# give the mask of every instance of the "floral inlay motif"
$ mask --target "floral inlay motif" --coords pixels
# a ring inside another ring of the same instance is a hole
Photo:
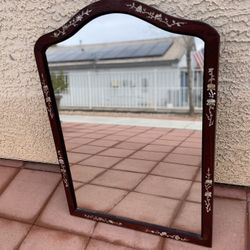
[[[120,222],[117,222],[110,219],[104,218],[98,216],[92,215],[83,214],[84,218],[90,219],[95,221],[102,222],[114,225],[120,226],[124,225]]]
[[[93,11],[88,9],[86,11],[82,11],[75,17],[67,23],[61,27],[61,28],[54,32],[53,31],[52,37],[55,37],[56,38],[60,36],[65,35],[67,30],[71,27],[75,27],[79,24],[78,23],[82,21],[84,16],[89,16],[89,14]]]
[[[49,91],[48,85],[47,85],[43,74],[41,74],[42,81],[41,81],[43,93],[44,93],[45,99],[46,104],[49,115],[51,118],[52,119],[54,118],[54,114],[53,109],[52,102]]]
[[[208,112],[206,115],[207,118],[209,122],[209,127],[213,126],[214,124],[214,114],[216,102],[215,98],[216,94],[216,87],[214,83],[215,79],[214,70],[214,68],[209,68],[208,70],[208,74],[209,78],[208,80],[207,89],[209,97],[207,100],[207,101],[206,105],[209,107]]]
[[[57,151],[58,155],[58,159],[60,166],[61,173],[62,175],[62,179],[64,183],[65,187],[69,187],[69,185],[67,177],[66,168],[65,163],[60,150]]]
[[[211,205],[212,191],[211,193],[212,183],[213,183],[211,177],[210,168],[208,168],[205,178],[205,192],[204,197],[205,195],[205,205],[206,211],[208,214],[211,210]]]
[[[160,235],[160,236],[169,238],[181,241],[187,241],[189,240],[178,235],[173,235],[166,233],[168,232],[163,232],[151,230],[147,229],[146,231],[147,233],[151,233],[156,235]]]
[[[147,16],[147,18],[149,18],[153,20],[156,20],[167,25],[167,27],[171,28],[171,27],[175,26],[179,27],[185,24],[187,23],[185,22],[178,22],[174,20],[175,19],[170,20],[167,18],[163,18],[163,17],[161,13],[157,13],[152,11],[147,11],[147,9],[143,7],[141,6],[143,5],[137,5],[134,3],[132,4],[127,4],[127,7],[134,10],[139,13],[146,14]]]

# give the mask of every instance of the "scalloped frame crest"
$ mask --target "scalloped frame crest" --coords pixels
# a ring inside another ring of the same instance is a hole
[[[101,0],[94,2],[81,10],[66,23],[61,27],[39,38],[35,45],[34,51],[43,93],[54,140],[66,195],[68,203],[70,214],[89,219],[114,225],[133,229],[173,239],[192,243],[210,247],[212,246],[212,231],[213,197],[214,162],[215,140],[215,127],[217,98],[218,72],[219,44],[219,35],[216,30],[207,24],[202,22],[182,19],[173,17],[162,12],[154,8],[137,1],[127,0]],[[77,207],[76,199],[73,186],[66,149],[53,89],[51,82],[46,55],[47,48],[54,44],[64,41],[72,36],[94,18],[110,13],[121,13],[131,15],[150,23],[163,30],[179,34],[189,35],[198,37],[203,40],[205,44],[204,61],[203,100],[202,163],[202,227],[201,234],[197,234],[162,226],[129,219]]]

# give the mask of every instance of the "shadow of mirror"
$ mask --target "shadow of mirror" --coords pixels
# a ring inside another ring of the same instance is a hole
[[[204,42],[196,37],[179,35],[162,30],[138,18],[124,14],[109,14],[94,19],[86,25],[71,38],[50,47],[46,54],[63,130],[78,207],[124,217],[135,220],[201,234],[201,160],[204,50]]]

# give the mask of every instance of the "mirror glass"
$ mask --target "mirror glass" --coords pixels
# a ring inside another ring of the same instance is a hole
[[[201,234],[201,165],[202,123],[204,42],[196,37],[186,36],[167,32],[133,16],[122,14],[109,14],[94,19],[68,40],[50,47],[46,53],[63,130],[78,207],[124,217],[149,223]]]

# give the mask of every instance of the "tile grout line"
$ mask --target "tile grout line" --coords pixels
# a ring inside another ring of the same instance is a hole
[[[67,153],[72,153],[79,154],[79,155],[82,154],[87,154],[89,153],[84,153],[72,151],[72,150],[86,145],[90,146],[94,146],[95,145],[90,145],[88,144],[104,138],[108,135],[106,135],[100,138],[97,138],[90,142],[83,144],[80,145],[75,147],[70,150],[69,151],[69,152],[67,150]],[[72,165],[76,165],[77,164],[82,165],[80,164],[79,163],[88,159],[101,153],[110,148],[112,148],[112,147],[121,143],[121,141],[116,141],[118,142],[110,147],[106,148],[102,150],[97,153],[93,154],[90,154],[90,156],[85,158],[85,159],[78,161],[74,163],[72,163]],[[70,165],[71,165],[70,161],[69,164]],[[98,146],[96,146],[94,147],[98,147]],[[121,158],[119,157],[118,157],[116,158]],[[65,145],[66,147],[66,142]],[[100,147],[102,146],[99,146],[99,148]]]
[[[111,135],[119,136],[117,135],[116,134],[122,131],[125,132],[123,131],[129,130],[137,126],[131,126],[131,128],[126,128],[120,131],[112,132],[114,133],[104,135],[103,137],[97,138],[91,138],[89,139],[94,139],[94,140],[85,144],[81,144],[83,145],[87,145],[92,146],[90,145],[89,144],[98,140],[101,140],[106,138],[104,137],[113,136]],[[115,144],[110,147],[114,147],[112,146],[119,144],[128,140],[129,139],[151,129],[153,128],[148,128],[140,132],[138,132],[135,134],[127,137],[125,140],[119,141]],[[74,150],[75,149],[81,146],[77,146],[73,148]],[[106,139],[107,140],[115,141],[117,140]],[[69,151],[72,151],[72,148],[71,150]],[[116,126],[115,124],[114,126]],[[82,137],[84,137],[83,135]],[[87,136],[86,138],[88,138]]]
[[[112,166],[106,170],[102,172],[96,176],[90,181],[85,184],[81,185],[78,189],[83,187],[85,185],[91,183],[95,179],[104,174],[109,170],[111,169],[114,170],[113,167],[123,160],[139,151],[143,148],[157,140],[163,136],[165,136],[175,130],[173,129],[171,129],[167,131],[167,133],[162,134],[155,138],[150,142],[146,143],[147,144],[143,146],[136,150],[132,153],[125,157],[120,161],[116,163]],[[123,199],[125,199],[128,194],[134,191],[139,184],[154,170],[161,160],[166,157],[171,153],[180,145],[190,137],[192,137],[190,136],[196,132],[194,131],[191,133],[182,140],[175,146],[173,147],[171,151],[164,155],[164,157],[156,162],[155,166],[139,181],[135,187],[128,192],[126,196],[123,197],[116,205],[120,203]],[[145,131],[149,131],[153,129],[154,128],[150,128],[145,130],[144,130],[139,133],[136,135],[145,133]],[[133,137],[133,136],[130,137],[126,139],[127,140]],[[113,145],[109,148],[112,148],[114,145]],[[115,146],[116,145],[120,143],[119,141]],[[103,185],[98,185],[101,186]],[[105,185],[104,187],[106,187]]]
[[[36,223],[41,214],[42,213],[49,202],[54,194],[56,190],[62,181],[61,178],[60,179],[44,203],[41,207],[36,216],[35,217],[34,221],[32,223],[30,228],[27,232],[23,239],[17,247],[17,250],[20,249],[20,248],[22,244],[25,240],[31,231],[34,226],[36,226]]]
[[[193,183],[195,183],[194,179],[198,176],[199,170],[199,168],[194,176],[193,180],[191,180],[191,184],[190,186],[186,191],[183,196],[182,199],[180,199],[181,202],[180,203],[177,207],[177,208],[173,216],[171,221],[170,226],[172,226],[175,220],[179,214],[181,210],[182,209],[185,202],[186,201],[190,202],[191,203],[199,204],[202,205],[201,202],[199,202],[189,201],[187,199],[188,195],[189,195],[193,185]]]
[[[128,194],[132,192],[147,178],[154,169],[158,166],[162,159],[166,158],[169,154],[175,150],[184,140],[180,142],[180,143],[173,147],[171,151],[169,152],[167,152],[167,154],[159,160],[156,163],[151,169],[150,171],[146,173],[146,174],[142,180],[138,182],[136,186],[123,198],[120,202],[128,196]],[[164,238],[160,238],[158,245],[158,248],[163,248],[164,244],[166,239]],[[151,142],[152,143],[157,140],[161,137],[163,136],[161,135],[157,138],[156,138]],[[165,135],[169,134],[171,132],[175,130],[173,129],[172,129],[168,131]],[[151,144],[150,143],[148,144],[147,145]],[[118,202],[117,206],[119,204]]]
[[[182,199],[179,199],[171,197],[160,195],[158,194],[144,193],[140,191],[133,190],[134,193],[143,194],[151,196],[153,196],[161,198],[171,199],[172,200],[179,201]],[[102,184],[97,184],[93,183],[93,185],[91,182],[91,185],[99,187],[103,187],[111,189],[115,189],[123,191],[129,192],[132,190],[128,189],[122,188],[110,186],[106,186]],[[200,202],[194,201],[188,201],[188,202],[196,204],[200,204]],[[81,183],[83,184],[82,186],[77,188],[76,190],[77,190],[82,187],[86,185],[84,184],[90,184],[88,183]],[[194,182],[190,181],[191,182],[193,183]]]
[[[95,180],[97,178],[104,174],[108,171],[111,170],[115,171],[116,170],[112,168],[121,162],[126,159],[130,156],[142,149],[142,148],[146,146],[145,145],[132,152],[128,155],[125,157],[117,157],[115,158],[119,158],[121,159],[117,162],[113,164],[108,168],[102,168],[105,169],[104,171],[100,173],[96,176],[91,179],[90,181],[86,182],[85,183],[85,184],[80,187],[74,190],[77,190],[82,187],[86,185],[87,184],[92,184],[91,182]],[[114,144],[116,145],[121,143],[122,142],[117,142],[117,144]],[[99,155],[95,154],[95,155],[92,156],[99,156]],[[104,151],[104,150],[98,153],[98,154]],[[139,133],[141,133],[145,132],[143,131],[141,132]],[[109,147],[109,149],[113,147],[114,145],[112,147]],[[128,138],[128,139],[132,137],[132,136]],[[106,148],[105,150],[107,150]],[[101,156],[102,156],[101,154],[100,157]],[[99,168],[101,168],[100,166]]]
[[[16,168],[19,169],[15,172],[17,173],[15,173],[10,177],[8,181],[2,189],[1,188],[0,196],[4,193],[12,182],[20,172],[23,168]]]
[[[43,229],[48,230],[65,233],[68,234],[80,237],[80,238],[84,237],[89,239],[89,242],[91,239],[105,242],[113,245],[125,247],[128,247],[135,250],[143,250],[145,249],[135,248],[134,247],[127,245],[120,244],[104,239],[106,238],[98,237],[99,236],[95,237],[93,235],[94,230],[97,225],[94,228],[91,234],[92,235],[82,234],[66,230],[62,228],[54,227],[50,227],[45,224],[35,224],[33,225],[29,223],[17,219],[11,218],[0,217],[1,218],[6,220],[13,221],[19,223],[26,224],[26,225],[31,227],[35,226]],[[27,238],[27,234],[32,230],[29,230],[29,231],[20,241],[17,245],[19,248],[15,248],[15,250],[18,250],[20,247],[24,240],[24,238]],[[96,224],[98,224],[97,221]],[[84,250],[86,249],[85,247]]]
[[[71,150],[73,150],[84,145],[94,146],[95,145],[91,145],[89,144],[98,140],[105,139],[105,137],[110,136],[110,134],[107,134],[102,137],[98,138],[92,138],[86,137],[86,138],[93,139],[93,140],[85,144],[81,144],[75,147],[70,150],[69,151],[75,152]],[[80,138],[78,137],[77,136],[72,138],[68,141],[70,141],[75,138]],[[80,136],[81,139],[82,137],[85,138],[85,135],[84,136]],[[117,132],[113,133],[111,134],[114,134],[119,133]],[[121,131],[127,130],[125,129]],[[120,142],[121,141],[117,142],[120,143]],[[100,152],[102,152],[101,150]],[[94,131],[93,132],[94,134]]]
[[[174,179],[179,180],[190,181],[190,179],[179,178],[177,177],[163,175],[152,173],[149,175],[160,177]],[[124,172],[127,172],[133,174],[133,173],[138,174],[146,174],[146,172],[138,172],[130,170],[120,169],[114,169],[108,168],[108,170]],[[90,165],[86,165],[88,164],[84,165],[79,165],[82,167],[86,167],[84,166],[88,167],[97,168],[101,169],[106,170],[107,168],[98,167]],[[83,181],[78,180],[74,180],[74,182],[83,183],[81,184],[88,183]],[[193,182],[201,182],[196,180]],[[131,158],[129,159],[133,159],[135,158]],[[195,170],[195,174],[196,176],[196,172]],[[111,166],[114,167],[114,165]],[[191,164],[190,167],[192,167]],[[74,167],[73,165],[72,167]]]
[[[132,192],[136,189],[137,186],[141,184],[141,183],[149,174],[159,163],[163,158],[167,157],[167,155],[171,152],[173,151],[171,151],[169,152],[165,155],[164,156],[161,160],[157,161],[156,162],[156,163],[152,169],[146,174],[145,175],[137,184],[138,185],[135,185],[133,189],[132,189],[118,202],[113,206],[114,207],[110,209],[110,211],[121,202]],[[158,244],[159,247],[164,245],[163,242],[164,244],[164,239],[162,238],[160,238],[160,240]],[[155,138],[155,139],[147,144],[146,143],[146,147],[147,145],[160,138]],[[168,131],[165,135],[173,131],[173,129],[172,129]],[[139,149],[133,153],[133,154],[139,151],[140,149],[141,151],[141,148]],[[174,146],[172,150],[176,149],[175,148]],[[163,135],[158,136],[160,137]]]
[[[155,165],[151,168],[151,170],[146,173],[145,172],[145,177],[143,178],[142,179],[130,192],[134,191],[142,182],[143,181],[150,175],[153,170],[157,167],[160,162],[175,150],[184,140],[180,142],[178,143],[180,144],[178,144],[172,148],[172,150],[166,153],[164,157],[163,157],[159,160],[157,160]],[[171,129],[173,130],[170,130],[167,134],[173,131],[175,129]],[[158,138],[153,141],[160,139]]]
[[[197,170],[191,181],[191,185],[190,186],[186,191],[183,196],[179,205],[178,205],[176,210],[172,217],[172,219],[170,223],[170,226],[172,226],[174,222],[181,210],[187,198],[190,193],[191,189],[193,185],[194,182],[195,184],[195,181],[199,173],[200,169],[202,169],[202,166],[199,166]],[[193,132],[190,136],[194,133],[195,132]],[[203,184],[201,183],[200,183],[201,185]]]
[[[126,159],[129,159],[127,158],[139,151],[143,148],[145,147],[145,145],[143,146],[138,149],[134,151],[130,154],[127,156],[123,158],[122,159],[122,160],[118,162],[111,166],[108,170],[112,170],[114,171],[117,169],[113,169],[114,166],[118,164],[122,161]],[[101,174],[103,174],[108,171],[104,171],[106,172],[102,172]],[[143,174],[145,175],[146,178],[146,173],[140,173]],[[135,188],[135,187],[131,190],[133,191]],[[156,162],[155,164],[157,165],[157,161],[154,162]],[[141,132],[142,133],[145,131]],[[148,145],[147,143],[146,146]],[[139,159],[142,160],[144,159]],[[93,181],[95,178],[92,180]],[[165,155],[164,157],[166,157]],[[143,177],[142,179],[144,179]],[[118,170],[119,172],[119,169]]]
[[[119,161],[114,164],[110,167],[96,176],[90,181],[87,183],[91,183],[94,180],[100,176],[104,174],[109,170],[110,170],[116,165],[120,162],[139,151],[143,148],[147,146],[149,144],[153,141],[157,140],[159,138],[156,138],[151,141],[151,142],[147,143],[143,146],[134,151],[130,154],[128,156],[124,157]],[[110,211],[124,199],[131,191],[130,191],[115,204],[112,207],[112,208],[108,210]],[[136,134],[137,137],[139,135],[137,134],[142,134],[146,131],[149,131],[153,128],[149,128],[149,129],[143,131]],[[95,229],[96,228],[98,223],[96,223],[94,227],[93,232],[90,238],[91,238],[94,233]],[[110,147],[108,148],[111,148],[116,145],[121,143],[121,141],[117,142],[119,143],[113,145]],[[168,133],[174,130],[172,129],[163,135],[169,134]],[[134,135],[132,136],[127,138],[126,141],[131,138],[135,136]],[[166,154],[162,159],[166,157],[169,154]],[[89,238],[89,240],[87,245],[89,244],[90,240]],[[134,189],[135,189],[137,185],[133,188]],[[162,240],[163,239],[160,239],[160,243]],[[154,165],[157,166],[157,163]],[[138,183],[138,184],[139,185],[141,182]],[[158,136],[161,137],[162,135]],[[83,187],[84,185],[80,186]],[[99,151],[98,155],[100,153]],[[142,180],[144,179],[143,177]],[[103,152],[102,150],[101,152]]]
[[[182,198],[182,200],[180,200],[180,202],[177,207],[176,210],[173,215],[171,221],[170,219],[170,223],[169,227],[171,227],[172,226],[174,221],[179,213],[183,205],[183,200],[185,196],[185,193]],[[192,180],[192,182],[189,189],[186,191],[186,195],[188,192],[188,195],[190,191],[194,182],[194,181],[196,178],[200,170],[200,168],[198,168],[197,171]],[[169,239],[168,238],[164,238],[164,241],[160,250],[163,250],[164,247],[167,243]],[[196,132],[194,132],[190,134],[184,141],[185,141],[189,138],[192,137],[190,136]],[[179,143],[178,147],[180,145]],[[187,195],[186,196],[187,198]]]

